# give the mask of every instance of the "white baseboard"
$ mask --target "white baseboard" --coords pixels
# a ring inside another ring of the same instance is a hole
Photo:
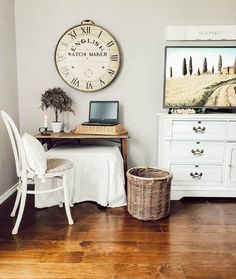
[[[0,196],[0,204],[1,204],[6,200],[16,191],[18,184],[17,182],[13,187],[12,187],[6,192]]]

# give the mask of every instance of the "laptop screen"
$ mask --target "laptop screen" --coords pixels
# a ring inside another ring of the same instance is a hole
[[[90,101],[89,114],[89,122],[111,123],[116,123],[118,122],[119,106],[119,102],[117,101]]]

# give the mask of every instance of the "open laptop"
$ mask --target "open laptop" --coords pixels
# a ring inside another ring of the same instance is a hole
[[[89,108],[89,121],[87,122],[83,122],[82,125],[86,125],[101,126],[99,125],[106,126],[111,126],[116,125],[118,124],[119,110],[119,101],[90,101]]]

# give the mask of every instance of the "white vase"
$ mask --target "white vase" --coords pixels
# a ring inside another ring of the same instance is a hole
[[[52,129],[53,133],[57,133],[61,132],[62,128],[62,122],[51,122]]]

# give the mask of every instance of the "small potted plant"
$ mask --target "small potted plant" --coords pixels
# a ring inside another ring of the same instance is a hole
[[[59,113],[66,112],[72,112],[75,114],[74,110],[72,108],[72,99],[69,97],[67,95],[61,88],[57,87],[54,88],[46,90],[44,94],[42,94],[41,99],[41,107],[39,107],[43,110],[48,110],[46,109],[51,108],[54,110],[55,114],[55,119],[56,120],[51,123],[53,132],[60,132],[62,129],[62,122],[58,120]]]

